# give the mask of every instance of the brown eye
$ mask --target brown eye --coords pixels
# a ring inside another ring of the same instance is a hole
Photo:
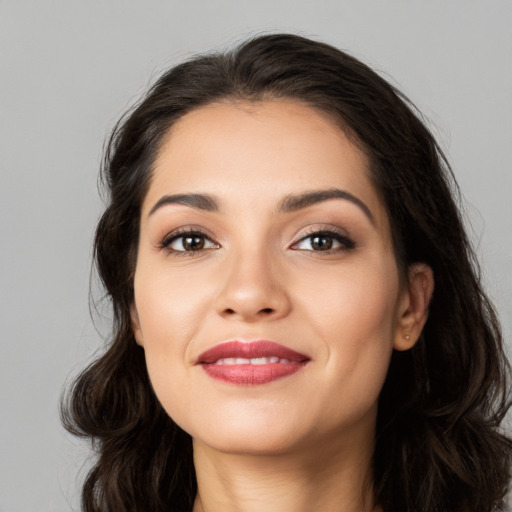
[[[335,232],[327,231],[318,231],[320,232],[315,232],[303,238],[292,247],[292,249],[308,251],[322,252],[333,251],[341,251],[353,249],[356,246],[354,242],[344,235]]]
[[[204,248],[205,242],[204,237],[195,235],[191,236],[183,237],[183,239],[182,244],[185,250],[195,251],[196,250],[200,250]]]
[[[202,233],[198,232],[185,232],[178,234],[172,235],[162,242],[161,247],[175,253],[196,252],[208,249],[218,248],[218,244],[214,243],[212,240]]]
[[[310,243],[313,250],[321,250],[319,251],[327,250],[331,249],[333,245],[333,241],[331,237],[328,237],[324,235],[316,235],[312,237],[311,236],[311,241]]]

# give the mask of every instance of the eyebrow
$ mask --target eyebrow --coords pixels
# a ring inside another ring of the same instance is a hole
[[[290,213],[333,199],[340,199],[349,201],[359,207],[374,226],[375,220],[368,206],[360,199],[347,191],[334,188],[324,190],[310,191],[299,194],[292,194],[285,197],[279,204],[276,211],[278,213]],[[151,209],[148,216],[152,215],[156,211],[163,206],[173,204],[178,204],[205,211],[216,212],[220,210],[217,200],[211,195],[196,193],[189,193],[185,194],[166,195],[159,199]]]
[[[368,206],[360,199],[347,191],[335,188],[331,188],[326,190],[311,191],[296,195],[288,195],[279,205],[277,211],[280,213],[285,213],[294,212],[298,210],[303,209],[316,204],[333,199],[341,199],[349,201],[359,207],[368,218],[372,224],[375,224],[375,220]]]
[[[163,206],[171,204],[178,204],[188,206],[192,208],[206,211],[215,212],[219,210],[217,201],[211,196],[204,194],[191,193],[187,194],[166,195],[159,199],[152,208],[147,216],[151,215],[156,211]]]

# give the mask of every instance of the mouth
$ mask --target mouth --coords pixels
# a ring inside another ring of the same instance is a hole
[[[249,385],[264,384],[293,375],[303,368],[311,360],[308,356],[271,341],[261,340],[250,342],[230,341],[219,344],[206,351],[199,356],[196,364],[201,365],[208,376],[216,380],[241,385]]]

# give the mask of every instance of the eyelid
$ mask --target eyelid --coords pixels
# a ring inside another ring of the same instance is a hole
[[[198,235],[203,237],[218,247],[220,247],[220,244],[204,228],[196,226],[182,226],[164,235],[158,244],[158,249],[165,250],[175,255],[192,255],[196,252],[198,254],[213,248],[208,248],[196,251],[181,251],[170,248],[170,244],[175,240],[186,236],[187,235]]]
[[[291,245],[290,248],[292,249],[301,242],[315,235],[325,235],[333,238],[342,244],[342,247],[323,251],[315,251],[304,249],[294,249],[297,250],[302,250],[312,252],[317,252],[327,254],[334,252],[351,250],[355,248],[356,244],[352,238],[346,233],[346,231],[336,226],[330,225],[324,225],[322,226],[310,227],[307,231],[300,234]]]

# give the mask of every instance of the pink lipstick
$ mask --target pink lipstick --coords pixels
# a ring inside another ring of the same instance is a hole
[[[214,379],[235,384],[251,385],[268,383],[291,375],[303,368],[310,359],[305,355],[273,342],[264,340],[251,342],[229,341],[215,346],[201,354],[198,358],[196,364],[200,364],[208,375]]]

